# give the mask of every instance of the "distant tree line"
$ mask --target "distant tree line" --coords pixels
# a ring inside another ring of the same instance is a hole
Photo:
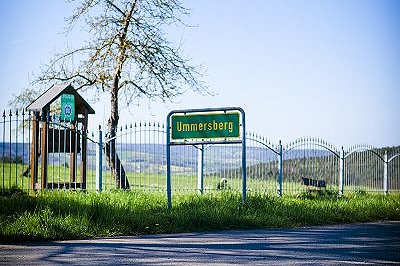
[[[14,158],[10,156],[0,156],[0,162],[3,163],[13,163],[22,164],[23,162],[23,158],[22,156],[18,156]]]

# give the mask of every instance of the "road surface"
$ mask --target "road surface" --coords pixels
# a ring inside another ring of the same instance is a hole
[[[84,240],[62,241],[39,243],[0,244],[0,265],[59,265],[63,264],[84,265],[400,265],[400,221],[372,223],[326,226],[292,229],[240,230],[231,231],[137,236]]]

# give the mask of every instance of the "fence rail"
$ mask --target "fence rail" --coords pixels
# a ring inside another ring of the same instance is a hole
[[[32,135],[32,121],[38,117],[28,112],[8,112],[4,111],[0,123],[0,158],[1,190],[16,188],[26,190],[42,188],[42,182],[46,182],[43,187],[50,189],[82,189],[92,191],[100,191],[127,188],[133,190],[156,191],[166,191],[166,129],[163,124],[154,122],[134,123],[120,127],[111,135],[99,128],[93,131],[87,131],[78,127],[71,127],[71,123],[58,121],[52,117],[47,118],[48,134],[46,138],[47,152],[47,180],[42,180],[41,162],[43,155],[39,154],[39,166],[36,186],[32,186],[33,182],[31,170],[33,140],[41,142],[41,136],[36,140]],[[271,143],[267,138],[249,132],[246,136],[247,171],[246,189],[249,193],[294,194],[303,192],[311,188],[313,183],[304,184],[304,179],[322,181],[326,184],[326,190],[341,193],[353,191],[380,192],[384,193],[400,191],[400,146],[389,148],[376,148],[366,145],[353,146],[346,150],[337,148],[323,140],[315,138],[301,138],[285,145]],[[203,193],[226,189],[242,191],[241,145],[215,144],[213,145],[179,145],[171,147],[171,181],[173,193]],[[82,167],[82,148],[86,148],[86,167]]]

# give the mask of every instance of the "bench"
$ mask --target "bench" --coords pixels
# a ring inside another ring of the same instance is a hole
[[[324,180],[319,180],[302,177],[302,182],[307,188],[307,192],[315,191],[319,191],[322,189],[326,190],[326,181]],[[312,187],[314,188],[309,188]]]

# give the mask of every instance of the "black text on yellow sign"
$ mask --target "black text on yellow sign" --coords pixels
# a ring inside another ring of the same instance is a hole
[[[240,116],[238,112],[228,112],[226,113],[196,114],[186,115],[173,115],[171,118],[171,140],[197,139],[225,139],[240,138]]]

